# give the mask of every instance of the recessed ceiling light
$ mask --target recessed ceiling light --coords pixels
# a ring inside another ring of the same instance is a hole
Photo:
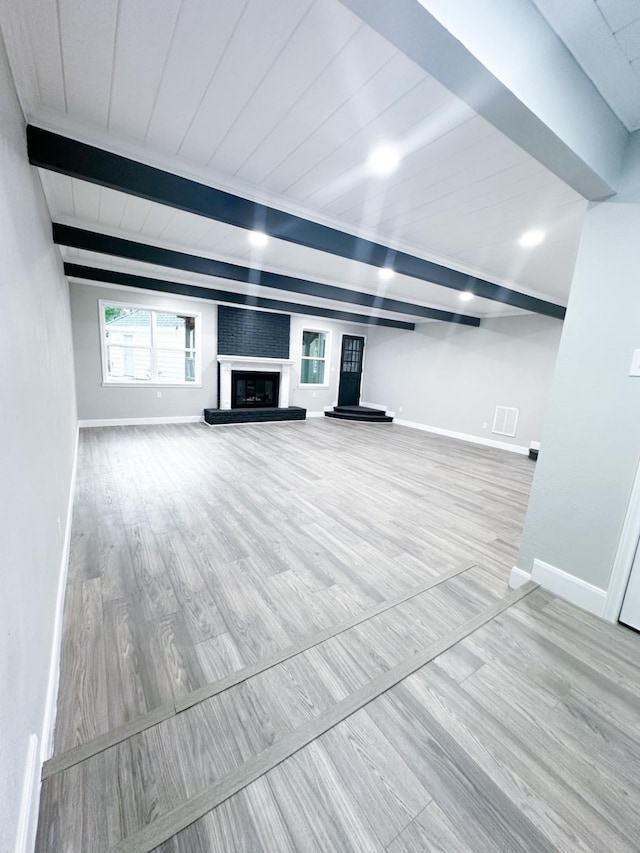
[[[369,169],[373,174],[382,176],[390,174],[396,170],[400,161],[400,154],[398,150],[395,146],[388,144],[381,144],[372,150],[367,161]]]
[[[252,245],[257,248],[262,248],[266,246],[269,240],[268,235],[263,232],[257,231],[250,231],[249,234],[249,240]]]
[[[384,281],[389,280],[394,276],[394,270],[389,267],[379,268],[378,272],[379,278]]]
[[[539,229],[532,229],[522,234],[518,241],[519,245],[527,248],[536,246],[540,244],[544,241],[546,235],[545,232]]]
[[[468,291],[464,291],[459,293],[459,299],[462,301],[469,301],[473,299],[474,298],[474,294],[472,292]]]

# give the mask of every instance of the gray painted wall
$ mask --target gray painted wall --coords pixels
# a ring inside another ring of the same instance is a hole
[[[162,294],[136,292],[72,283],[70,287],[79,420],[147,418],[165,418],[187,416],[202,416],[204,407],[217,406],[217,377],[216,346],[217,304]],[[202,324],[202,386],[194,388],[145,386],[131,387],[103,386],[98,303],[99,299],[136,304],[173,311],[200,312]],[[159,390],[161,398],[156,397]]]
[[[636,132],[628,152],[621,192],[613,200],[591,206],[588,212],[579,250],[551,397],[543,446],[536,473],[517,566],[528,573],[535,557],[600,588],[606,590],[640,455],[640,378],[627,376],[634,348],[640,348],[640,288],[637,275],[640,268],[640,135]]]
[[[377,328],[371,331],[367,355],[363,398],[366,402],[386,404],[398,419],[525,447],[541,439],[543,422],[562,328],[561,321],[535,315],[525,315],[484,320],[480,328],[461,327],[442,323],[427,323],[417,326],[414,332]],[[496,405],[517,407],[520,411],[516,436],[511,438],[491,433]]]
[[[295,362],[292,371],[292,385],[291,404],[305,407],[309,413],[323,412],[325,407],[336,405],[338,395],[339,375],[342,334],[365,336],[367,340],[372,329],[361,325],[351,324],[306,316],[291,316],[291,335],[290,356]],[[309,388],[299,386],[300,374],[300,360],[303,329],[325,331],[330,333],[329,348],[329,359],[326,380],[327,387]]]
[[[24,120],[17,99],[3,43],[0,38],[0,318],[0,429],[2,509],[0,516],[0,556],[2,587],[0,598],[0,832],[0,850],[9,851],[14,849],[30,734],[42,735],[46,704],[57,595],[75,447],[76,417],[68,289],[58,251],[52,244],[50,219],[36,170],[27,164]],[[37,820],[37,802],[30,817]]]
[[[173,297],[168,295],[138,292],[73,283],[70,286],[79,420],[93,420],[201,416],[204,408],[217,406],[217,303]],[[201,312],[203,347],[203,384],[201,388],[133,387],[103,386],[98,303],[99,299],[137,304],[176,311]],[[292,372],[290,404],[306,407],[309,412],[323,412],[325,406],[333,405],[337,398],[341,334],[367,334],[365,327],[306,316],[291,316],[290,358],[296,360]],[[327,386],[315,389],[299,388],[301,342],[303,328],[330,332],[330,354]],[[163,397],[156,397],[159,389]]]

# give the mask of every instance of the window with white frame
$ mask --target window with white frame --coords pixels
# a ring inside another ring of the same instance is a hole
[[[329,332],[304,329],[302,333],[302,346],[300,376],[300,385],[328,385],[328,346]]]
[[[136,384],[198,385],[200,381],[199,336],[200,315],[166,311],[125,303],[99,301],[103,364],[103,381],[108,384]]]

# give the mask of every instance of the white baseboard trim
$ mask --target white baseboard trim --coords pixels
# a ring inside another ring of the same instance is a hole
[[[192,415],[188,416],[156,417],[140,418],[129,418],[99,419],[79,420],[79,428],[111,426],[134,425],[173,424],[198,423],[204,421],[204,415]]]
[[[74,498],[77,472],[79,445],[79,425],[77,426],[75,447],[67,509],[67,514],[58,583],[54,627],[52,641],[46,704],[42,730],[40,758],[41,763],[49,759],[53,753],[54,734],[57,705],[62,637],[63,613],[69,559]]]
[[[515,566],[511,570],[508,583],[509,589],[517,589],[531,580],[531,575]]]
[[[534,559],[531,575],[531,580],[541,585],[544,589],[593,614],[602,617],[606,601],[606,590],[597,587],[538,559]]]
[[[320,418],[324,417],[325,411],[332,411],[332,407],[328,408],[324,407],[326,408],[323,411],[319,412],[313,412],[307,411],[306,416],[307,419],[312,418]]]
[[[498,449],[505,450],[523,455],[528,455],[529,449],[526,447],[510,444],[509,443],[458,432],[400,419],[396,419],[394,422],[399,425],[448,437]]]
[[[40,783],[39,773],[41,765],[38,750],[38,734],[32,733],[29,739],[27,758],[22,790],[20,811],[14,853],[30,853],[34,850],[38,811]]]

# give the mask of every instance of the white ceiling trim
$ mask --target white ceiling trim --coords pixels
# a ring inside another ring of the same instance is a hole
[[[211,300],[203,297],[187,296],[154,290],[127,286],[108,282],[102,282],[84,279],[76,276],[68,276],[69,282],[87,287],[92,287],[130,293],[141,293],[153,295],[157,297],[165,297],[168,299],[187,300],[206,305],[217,304],[224,304],[242,309],[251,307],[244,306],[234,302],[226,302],[222,300]],[[368,324],[360,323],[356,320],[349,320],[331,319],[331,322],[343,323],[348,325],[354,323],[367,328]],[[258,310],[271,313],[282,313],[282,309],[270,308],[260,306]],[[398,319],[413,323],[416,318],[406,318],[401,315],[394,315],[389,319]],[[306,313],[287,311],[308,320],[311,315]],[[423,322],[440,323],[436,320],[424,320]],[[365,314],[365,311],[357,311],[361,314]],[[331,318],[320,318],[324,321]],[[294,303],[291,299],[287,302]],[[230,291],[231,288],[224,288]],[[313,303],[305,303],[310,305]]]
[[[250,308],[250,304],[244,305],[212,295],[212,299],[180,294],[172,294],[154,289],[151,285],[152,278],[177,284],[196,286],[204,290],[219,291],[226,291],[251,298],[267,299],[282,302],[288,305],[293,304],[326,310],[339,311],[346,314],[361,315],[421,325],[425,323],[435,323],[442,324],[441,320],[427,318],[347,303],[321,299],[316,297],[252,285],[246,285],[215,277],[209,277],[207,281],[193,280],[175,277],[173,269],[167,269],[166,276],[160,269],[153,275],[135,268],[121,269],[98,262],[98,267],[150,279],[150,287],[143,292],[160,293],[182,299],[194,299],[208,303],[217,302],[241,307]],[[129,292],[139,292],[141,288],[108,282],[96,281],[75,274],[68,276],[68,280],[85,285],[123,289]],[[288,312],[288,307],[270,309],[258,305],[256,310],[271,310],[279,313]],[[67,263],[83,263],[80,259],[65,254],[63,256]],[[466,326],[463,328],[476,329],[477,327]],[[104,257],[95,253],[96,258]],[[358,322],[346,320],[343,322]]]
[[[110,271],[132,275],[151,280],[156,279],[181,285],[187,285],[199,287],[205,290],[223,290],[245,296],[268,299],[307,306],[369,316],[373,318],[377,317],[411,323],[417,326],[427,323],[443,324],[441,320],[423,317],[348,303],[340,302],[269,288],[263,288],[258,285],[242,285],[241,283],[215,277],[210,277],[204,281],[196,277],[175,276],[176,271],[171,268],[155,268],[153,273],[146,269],[110,264],[107,256],[102,256],[97,253],[83,253],[94,257],[80,257],[70,254],[71,250],[65,248],[62,253],[63,259],[66,263],[95,267]],[[119,287],[134,292],[141,288],[108,282],[95,281],[73,273],[67,280],[88,285],[110,287]],[[483,316],[482,320],[521,316],[529,316],[530,312],[508,306],[509,310],[500,313]],[[474,330],[478,328],[459,324],[447,323],[447,327]],[[173,294],[177,297],[187,299],[208,299],[177,294]],[[213,301],[225,302],[225,300],[214,297]],[[159,292],[150,287],[149,292]],[[283,309],[269,309],[282,312]],[[233,301],[227,304],[238,304]]]
[[[223,299],[207,299],[203,297],[189,296],[167,292],[128,286],[106,282],[91,281],[75,276],[69,276],[69,282],[83,286],[101,288],[129,293],[142,293],[160,298],[165,297],[169,300],[186,300],[206,305],[221,304],[241,309],[250,309],[251,305],[244,305],[234,302],[228,302]],[[324,317],[319,317],[319,321],[326,322],[342,323],[348,325],[354,324],[367,328],[372,328],[371,324],[361,322],[356,319],[344,319]],[[286,313],[298,316],[308,321],[314,316],[306,312],[297,312],[288,307]],[[282,314],[284,309],[273,308],[258,306],[257,311]],[[404,321],[414,323],[416,319],[395,314],[388,319]],[[426,319],[420,322],[431,323],[439,323],[440,321]],[[368,312],[360,310],[356,313],[363,315]],[[346,313],[350,313],[348,308],[335,310],[342,310]],[[288,304],[294,304],[294,300],[288,299]],[[313,307],[312,302],[303,304]],[[383,316],[382,313],[370,316]]]

